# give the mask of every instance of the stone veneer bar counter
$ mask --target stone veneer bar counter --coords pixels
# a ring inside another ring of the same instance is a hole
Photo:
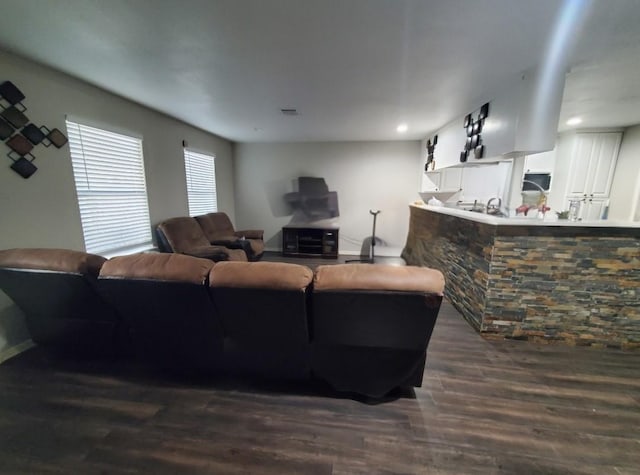
[[[428,266],[441,270],[446,278],[445,295],[471,325],[485,337],[526,339],[538,341],[563,341],[569,344],[618,347],[624,349],[640,348],[640,223],[546,221],[527,218],[501,218],[461,210],[423,205],[411,205],[409,234],[402,256],[408,264]]]

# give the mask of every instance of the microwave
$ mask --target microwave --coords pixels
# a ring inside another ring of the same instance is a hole
[[[551,178],[551,173],[525,173],[523,178],[522,191],[540,191],[540,187],[545,191],[549,191]],[[534,183],[537,185],[539,186],[535,186]]]

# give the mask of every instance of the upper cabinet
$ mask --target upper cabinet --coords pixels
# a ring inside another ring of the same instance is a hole
[[[422,191],[458,191],[461,189],[463,168],[451,167],[450,168],[446,168],[435,171],[426,172],[425,175],[429,182],[423,180]]]
[[[569,200],[579,199],[582,203],[582,219],[600,219],[604,215],[610,194],[623,132],[580,132],[561,136],[558,141],[555,169],[552,179],[552,191],[550,202],[552,208],[558,210],[568,209]]]
[[[525,173],[553,173],[555,166],[555,149],[550,151],[526,156],[525,158],[524,169]]]
[[[448,168],[441,170],[440,183],[440,189],[443,191],[457,191],[461,189],[462,184],[462,180],[463,168]]]
[[[567,196],[574,197],[607,198],[610,193],[617,157],[622,137],[622,133],[612,132],[606,133],[584,133],[576,134],[574,149],[571,159],[568,184],[566,191]]]

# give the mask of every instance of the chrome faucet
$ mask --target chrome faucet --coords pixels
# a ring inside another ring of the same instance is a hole
[[[487,209],[489,210],[491,209],[498,210],[501,208],[502,204],[502,199],[499,197],[494,197],[490,199],[489,200],[487,204]],[[498,201],[498,204],[496,205],[491,204],[496,200]]]
[[[508,216],[508,211],[503,213],[502,209],[502,199],[499,197],[494,197],[488,200],[487,207],[487,214],[499,217],[504,217]],[[497,205],[492,203],[497,200]]]

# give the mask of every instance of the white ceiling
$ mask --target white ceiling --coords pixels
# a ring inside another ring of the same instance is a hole
[[[58,69],[137,102],[234,141],[317,141],[421,139],[499,93],[499,85],[542,61],[562,0],[113,0],[3,0],[0,9],[0,47]],[[640,0],[595,0],[585,27],[576,34],[561,116],[561,125],[569,116],[584,115],[584,126],[622,126],[640,123]],[[299,116],[282,116],[279,108],[298,108]],[[408,133],[399,136],[395,127],[402,122],[408,123]],[[588,0],[571,0],[587,6]]]

